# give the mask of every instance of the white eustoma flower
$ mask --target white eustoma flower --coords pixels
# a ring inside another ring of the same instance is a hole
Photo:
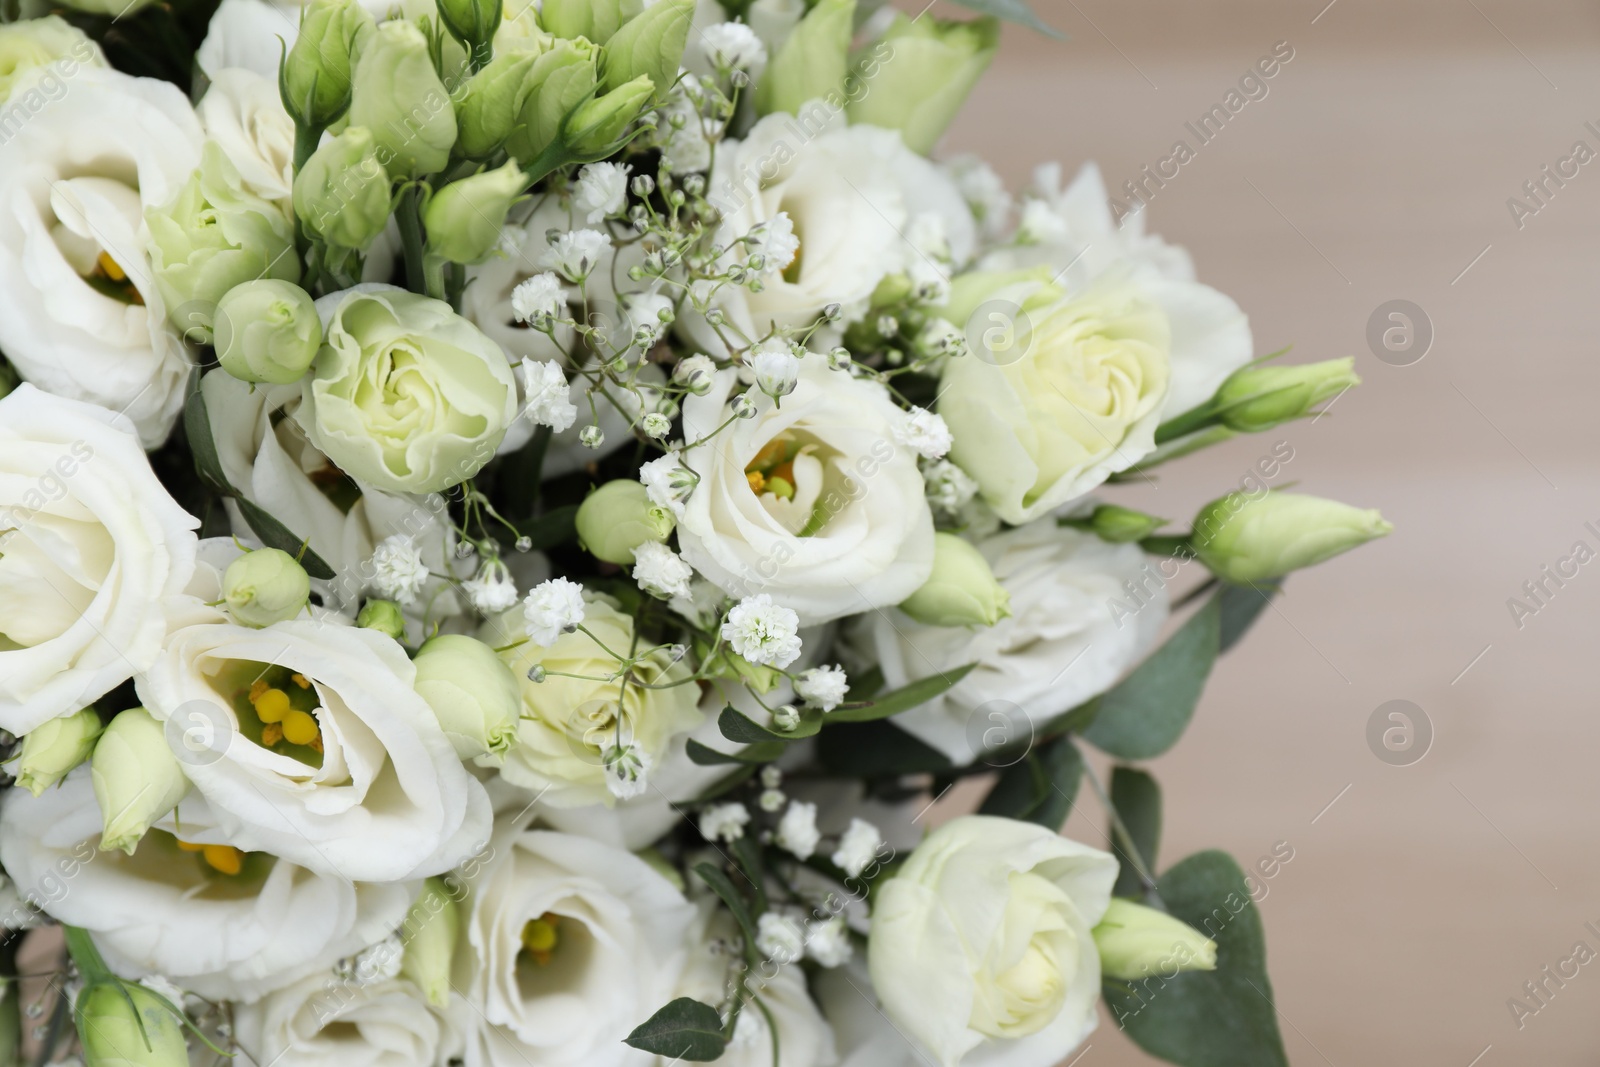
[[[872,823],[854,816],[842,836],[839,845],[830,858],[833,863],[851,877],[857,877],[877,859],[884,842],[881,831]]]
[[[648,497],[653,504],[670,509],[675,516],[681,519],[685,512],[685,503],[700,480],[694,471],[685,466],[677,454],[670,453],[641,465],[640,481],[646,488]]]
[[[843,918],[834,918],[812,923],[808,927],[806,945],[807,955],[824,968],[834,968],[844,965],[852,958],[854,951],[849,929]]]
[[[584,621],[586,610],[582,585],[564,577],[557,577],[541,583],[530,591],[524,600],[523,617],[526,623],[529,640],[542,647],[550,647],[565,633],[571,633]]]
[[[793,918],[775,911],[767,911],[759,917],[755,946],[769,960],[780,965],[796,962],[804,955],[805,930],[802,924]]]
[[[759,343],[752,352],[751,365],[758,388],[764,393],[775,398],[780,398],[793,392],[797,383],[800,367],[800,363],[787,341],[776,338]]]
[[[759,594],[743,599],[731,609],[721,629],[721,635],[736,653],[752,663],[760,665],[769,664],[779,668],[786,667],[797,659],[801,650],[801,640],[798,635],[799,616],[791,609],[775,603],[769,594]]]
[[[700,34],[699,46],[710,63],[719,70],[746,70],[763,65],[767,58],[765,48],[758,36],[744,23],[724,22],[706,27]]]
[[[208,77],[214,77],[228,68],[243,68],[270,79],[276,80],[283,51],[292,47],[298,35],[300,6],[289,3],[278,3],[271,0],[223,0],[211,18],[206,36],[197,50],[196,63]]]
[[[602,162],[587,164],[581,168],[573,193],[575,208],[592,225],[620,212],[625,202],[630,167],[626,164]]]
[[[693,570],[681,557],[665,544],[646,540],[633,550],[636,562],[630,574],[643,590],[662,599],[689,596]]]
[[[602,256],[611,250],[611,240],[606,234],[592,229],[583,228],[559,234],[550,243],[541,260],[542,265],[553,268],[569,281],[575,284],[583,282],[599,263]]]
[[[694,395],[704,395],[712,386],[717,370],[715,362],[705,355],[698,353],[681,360],[674,369],[672,379],[675,383],[683,386]]]
[[[24,384],[0,401],[0,692],[0,728],[19,735],[90,704],[155,662],[168,630],[168,610],[184,590],[194,571],[198,544],[194,531],[199,523],[175,503],[155,475],[129,421],[91,404],[60,398]]]
[[[179,335],[166,323],[169,312],[181,319],[186,309],[167,308],[157,288],[146,246],[145,211],[173,199],[198,163],[203,134],[184,93],[168,82],[86,67],[73,76],[70,89],[13,130],[0,145],[0,247],[0,348],[24,379],[53,394],[94,403],[132,419],[146,448],[163,443],[183,403],[191,363]]]
[[[525,396],[525,413],[535,424],[548,426],[558,433],[567,430],[577,418],[577,408],[571,401],[569,383],[561,368],[554,361],[542,362],[524,358],[519,369]]]
[[[406,606],[415,604],[429,576],[429,571],[414,540],[404,534],[397,534],[386,538],[377,545],[369,562],[371,573],[370,586],[384,596]]]
[[[193,793],[179,804],[186,851],[169,831],[149,831],[133,855],[96,849],[103,821],[86,766],[37,798],[18,790],[0,810],[0,858],[26,898],[63,923],[88,929],[105,960],[121,975],[163,976],[204,997],[248,1002],[309,974],[327,971],[337,960],[381,939],[402,922],[416,892],[405,883],[355,883],[337,875],[319,874],[265,853],[244,856],[241,873],[229,875],[211,865],[193,845],[219,842],[219,837],[198,827],[212,821],[203,799]]]
[[[800,249],[800,241],[794,230],[793,222],[787,211],[779,211],[768,220],[754,227],[745,237],[745,247],[748,260],[758,256],[762,258],[761,275],[766,276],[780,274],[792,263]]]
[[[778,845],[802,861],[811,858],[822,835],[816,824],[817,807],[814,803],[792,800],[780,820],[775,839]]]
[[[931,506],[948,515],[957,515],[975,496],[978,489],[977,483],[960,468],[947,460],[942,459],[926,468],[924,475],[928,499]]]
[[[921,408],[912,408],[895,428],[896,439],[903,445],[911,448],[925,458],[935,460],[943,458],[953,444],[953,437],[946,423],[940,416]]]
[[[514,606],[519,600],[517,585],[509,570],[503,562],[497,559],[485,561],[476,576],[463,582],[463,589],[472,605],[479,613],[487,616],[500,613]]]
[[[430,1005],[413,982],[392,977],[375,981],[345,980],[331,972],[310,976],[253,1004],[236,1006],[233,1013],[239,1045],[257,1064],[295,1064],[299,1067],[404,1067],[445,1062],[460,1050],[463,1036],[458,1026],[444,1013]],[[471,1009],[455,1013],[463,1021]]]
[[[517,284],[511,293],[511,306],[518,321],[525,323],[537,323],[542,319],[554,317],[565,308],[565,296],[559,278],[550,270],[531,275]]]
[[[795,684],[796,693],[809,705],[826,712],[830,711],[843,702],[848,691],[848,678],[842,666],[835,665],[810,668],[801,673]]]
[[[731,842],[744,836],[744,828],[750,820],[750,813],[744,805],[736,802],[729,802],[710,806],[702,812],[699,827],[702,836],[709,841]]]
[[[277,81],[243,68],[218,69],[210,78],[211,84],[195,109],[208,138],[217,141],[249,190],[270,201],[281,201],[291,195],[294,175],[294,123],[283,108]]]

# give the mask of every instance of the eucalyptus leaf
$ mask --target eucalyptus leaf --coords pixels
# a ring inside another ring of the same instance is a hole
[[[518,532],[532,542],[527,546],[533,550],[544,550],[576,540],[576,518],[579,506],[574,504],[551,509],[537,518],[518,524]]]
[[[185,405],[184,418],[185,432],[197,472],[202,480],[214,491],[232,496],[238,495],[227,478],[217,450],[204,394],[200,388],[200,375],[196,374]],[[225,373],[219,369],[211,373]]]
[[[722,1033],[722,1021],[716,1008],[687,997],[681,997],[670,1002],[631,1032],[624,1040],[626,1044],[646,1052],[676,1060],[703,1062],[719,1059],[725,1052],[727,1043]]]
[[[330,580],[336,577],[336,572],[300,538],[269,513],[245,497],[237,497],[236,502],[245,520],[265,546],[278,549],[298,558],[301,565],[312,578]]]
[[[817,755],[820,763],[831,773],[838,776],[869,778],[950,770],[954,765],[943,753],[927,745],[888,720],[843,724],[823,730],[817,737]]]
[[[1269,605],[1271,598],[1280,592],[1282,586],[1277,581],[1255,585],[1237,585],[1224,582],[1217,595],[1221,603],[1220,652],[1227,652],[1242,639]]]
[[[781,743],[769,742],[750,746],[736,753],[727,753],[719,751],[690,738],[686,740],[686,752],[692,763],[702,766],[711,766],[727,764],[747,764],[768,763],[780,756],[784,747]]]
[[[1150,759],[1161,754],[1175,743],[1190,721],[1220,648],[1221,601],[1213,595],[1169,640],[1112,689],[1101,696],[1095,719],[1082,735],[1099,749],[1126,760]]]
[[[1003,772],[981,806],[980,813],[999,815],[1032,822],[1057,831],[1065,823],[1080,785],[1084,767],[1082,755],[1068,736],[1061,736],[1038,747]]]
[[[695,865],[694,871],[718,896],[728,908],[747,940],[747,950],[752,951],[758,935],[757,927],[745,900],[725,873],[714,865],[703,862]]]
[[[1117,766],[1113,771],[1110,784],[1110,797],[1112,805],[1131,838],[1131,844],[1149,870],[1156,869],[1162,822],[1162,796],[1160,786],[1150,774],[1136,768]],[[1125,843],[1113,832],[1113,850],[1121,865],[1114,891],[1115,896],[1134,898],[1143,895],[1143,880],[1125,853]]]
[[[916,681],[882,696],[863,706],[842,706],[826,714],[827,723],[860,723],[883,719],[919,706],[941,695],[964,679],[975,667],[976,663],[970,663]]]
[[[731,706],[726,706],[721,713],[718,722],[719,730],[726,739],[744,744],[755,744],[770,743],[784,744],[815,735],[822,727],[823,717],[820,713],[803,714],[794,731],[783,732],[760,725],[748,716]]]

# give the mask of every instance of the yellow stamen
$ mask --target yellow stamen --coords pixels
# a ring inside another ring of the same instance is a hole
[[[291,710],[289,695],[282,689],[268,689],[253,701],[257,715],[263,723],[277,723],[282,721]]]
[[[538,918],[527,923],[522,933],[523,946],[540,966],[547,965],[559,942],[559,916],[546,912]]]
[[[263,694],[271,688],[269,684],[262,678],[257,678],[251,685],[248,696],[249,701],[253,704],[257,702]]]
[[[242,870],[244,854],[239,849],[225,845],[204,845],[201,850],[204,861],[214,870],[227,875],[238,875]]]
[[[107,252],[101,251],[97,258],[97,265],[102,272],[114,282],[125,282],[127,277],[125,272]]]
[[[766,477],[759,471],[752,470],[747,472],[747,481],[753,493],[759,495],[766,489]]]
[[[309,713],[298,710],[292,710],[285,715],[282,721],[283,737],[295,745],[310,745],[319,739],[319,729],[316,719]]]
[[[271,723],[263,727],[261,743],[264,747],[272,747],[282,740],[284,735],[283,726],[279,723]]]
[[[207,846],[184,841],[180,839],[175,839],[178,847],[182,850],[188,852],[200,852]]]
[[[311,682],[301,674],[295,673],[291,675],[291,680],[300,688],[304,690],[311,688]]]

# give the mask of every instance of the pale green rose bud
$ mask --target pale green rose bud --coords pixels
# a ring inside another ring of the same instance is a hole
[[[353,58],[374,31],[373,17],[355,0],[313,0],[303,11],[298,36],[286,55],[280,73],[280,96],[287,112],[300,126],[315,130],[324,129],[343,115],[351,103]]]
[[[331,246],[365,252],[385,229],[391,210],[391,177],[380,160],[378,144],[371,130],[363,126],[349,126],[335,137],[328,139],[311,155],[294,180],[292,201],[295,213],[307,232]]]
[[[477,59],[473,66],[480,66],[490,58],[493,39],[502,19],[502,0],[435,0],[439,17],[446,30]]]
[[[405,618],[402,610],[396,602],[387,600],[366,600],[360,611],[356,622],[359,627],[373,629],[397,640],[401,638],[405,631]]]
[[[91,763],[92,786],[102,814],[103,824],[100,847],[105,850],[120,849],[131,855],[150,826],[171,812],[189,791],[191,784],[166,740],[163,727],[144,707],[124,710],[111,720],[96,744]]]
[[[926,583],[900,605],[900,609],[912,618],[927,625],[940,626],[990,626],[1010,615],[1009,593],[998,583],[988,562],[975,546],[957,535],[941,532],[935,534],[935,550],[932,574]]]
[[[1061,520],[1059,524],[1091,532],[1102,540],[1118,544],[1138,542],[1152,535],[1169,521],[1139,511],[1112,504],[1103,504],[1097,506],[1089,516],[1084,518]]]
[[[1102,919],[1092,932],[1100,958],[1102,976],[1131,982],[1155,974],[1167,979],[1182,971],[1210,971],[1216,969],[1216,944],[1198,931],[1164,912],[1125,900],[1113,898]]]
[[[287,384],[299,380],[310,366],[321,344],[321,324],[311,297],[304,289],[290,282],[266,279],[242,283],[227,292],[218,305],[213,342],[223,369],[237,379],[255,383]]]
[[[1261,432],[1286,422],[1314,414],[1316,406],[1338,396],[1361,382],[1353,370],[1354,358],[1347,357],[1297,366],[1252,366],[1235,371],[1217,391],[1213,403],[1217,420],[1236,432]]]
[[[169,1005],[154,993],[140,984],[103,981],[92,984],[83,994],[77,1008],[80,1037],[87,1067],[186,1067],[189,1063],[184,1024]]]
[[[429,704],[457,753],[464,760],[503,753],[515,742],[520,712],[520,682],[490,646],[464,635],[441,635],[426,642],[415,656],[415,690]]]
[[[563,127],[562,137],[573,159],[593,161],[612,154],[631,123],[637,118],[651,100],[654,90],[650,77],[642,75],[620,87],[582,104],[570,117]]]
[[[477,160],[486,159],[505,143],[518,122],[521,110],[529,95],[531,73],[542,53],[537,51],[501,51],[466,82],[456,101],[458,132],[457,151],[467,158]]]
[[[35,728],[23,738],[16,764],[12,769],[17,786],[27,789],[36,797],[90,757],[102,728],[101,720],[92,708],[86,708],[68,716],[51,720]]]
[[[557,40],[549,51],[540,55],[528,72],[516,121],[505,142],[506,151],[526,167],[532,165],[562,134],[563,123],[569,114],[593,94],[598,83],[598,50],[588,41]]]
[[[408,178],[439,171],[446,165],[457,134],[455,112],[449,94],[434,67],[426,37],[416,24],[401,19],[382,23],[362,48],[354,71],[349,123],[370,128],[379,148],[379,158],[392,178]]]
[[[402,926],[402,936],[405,946],[400,973],[415,983],[430,1003],[439,1008],[445,1008],[449,1002],[452,962],[459,935],[459,906],[449,885],[441,878],[428,878],[420,896],[409,912]]]
[[[1203,507],[1194,520],[1191,542],[1200,560],[1217,576],[1236,583],[1253,583],[1275,578],[1319,563],[1391,532],[1392,526],[1374,509],[1361,509],[1338,502],[1301,494],[1274,492],[1255,498],[1234,492]]]
[[[309,575],[295,558],[280,549],[265,548],[245,553],[230,563],[223,575],[222,594],[229,611],[236,621],[248,626],[264,627],[295,618],[307,608],[310,591]]]
[[[198,332],[189,336],[192,341],[209,341],[217,305],[228,291],[244,282],[266,278],[298,282],[301,265],[295,247],[293,221],[284,209],[247,191],[236,168],[216,141],[205,142],[201,164],[170,204],[146,210],[150,254],[157,285],[174,321]]]
[[[65,91],[65,81],[84,66],[102,67],[106,65],[101,49],[87,35],[58,16],[52,15],[41,18],[25,19],[0,26],[0,103],[7,101],[15,92],[30,86],[35,86],[44,99],[55,99]]]
[[[757,87],[755,106],[759,115],[781,112],[796,113],[802,104],[817,98],[843,98],[848,65],[848,54],[854,27],[855,0],[819,0],[788,37],[771,60]]]
[[[602,62],[603,88],[614,91],[641,76],[650,77],[657,95],[664,96],[676,79],[695,7],[695,0],[658,0],[621,27],[605,45]]]
[[[436,192],[429,201],[424,213],[428,252],[449,262],[465,264],[482,263],[496,249],[507,213],[515,200],[522,195],[528,184],[519,164],[513,159],[501,167],[452,182]]]
[[[942,135],[995,55],[999,40],[999,21],[992,17],[970,20],[946,20],[927,17],[912,19],[898,14],[877,47],[893,51],[872,73],[866,89],[846,105],[850,122],[898,130],[909,148],[926,156]]]
[[[674,529],[675,521],[669,510],[651,503],[645,485],[634,479],[618,479],[600,486],[581,503],[575,519],[580,544],[597,559],[630,567],[634,562],[634,549],[647,541],[664,542]]]
[[[540,12],[540,21],[548,32],[558,37],[571,39],[581,37],[600,45],[605,45],[623,24],[622,0],[545,0]]]

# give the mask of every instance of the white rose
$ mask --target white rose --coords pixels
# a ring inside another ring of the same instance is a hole
[[[828,369],[824,355],[812,353],[802,360],[798,385],[778,406],[769,396],[755,395],[756,417],[737,420],[684,457],[699,478],[679,523],[682,555],[706,578],[733,597],[764,593],[797,612],[804,626],[900,602],[922,585],[932,571],[934,528],[914,450],[898,444],[894,429],[904,418],[881,387]],[[724,370],[706,396],[685,398],[684,436],[691,441],[707,437],[728,418],[727,404],[737,379],[733,370]],[[757,493],[751,471],[761,474],[763,490]]]
[[[23,894],[61,922],[88,929],[107,962],[120,974],[133,977],[159,975],[208,998],[248,1001],[331,965],[388,935],[401,924],[415,894],[405,884],[357,884],[340,877],[321,875],[263,853],[246,856],[240,874],[228,875],[208,865],[201,854],[181,849],[171,832],[150,831],[133,855],[96,849],[102,816],[85,766],[36,799],[22,792],[9,797],[0,814],[0,858]],[[196,812],[205,804],[191,794],[180,806],[180,816]],[[207,835],[198,832],[183,838],[192,845],[207,842]]]
[[[623,1038],[672,998],[685,964],[687,936],[696,914],[692,905],[657,871],[631,853],[582,837],[546,831],[528,831],[509,821],[498,828],[484,859],[469,866],[473,899],[465,942],[457,957],[458,985],[479,1010],[465,1056],[468,1067],[525,1067],[528,1063],[596,1066],[653,1064],[655,1058],[623,1044]],[[537,953],[525,947],[529,940],[550,946]]]
[[[212,73],[210,86],[196,110],[208,138],[217,141],[249,189],[269,201],[281,201],[292,194],[295,127],[282,105],[277,82],[244,68],[227,68]]]
[[[860,624],[872,659],[881,664],[889,690],[966,662],[978,664],[963,680],[935,700],[895,718],[895,723],[963,765],[976,757],[993,727],[1027,728],[1014,717],[1018,711],[1036,727],[1106,690],[1153,646],[1168,612],[1165,583],[1147,572],[1148,563],[1137,545],[1114,545],[1046,519],[987,538],[977,545],[1010,597],[1012,615],[985,629],[920,625],[897,610],[865,618]],[[1134,581],[1144,590],[1148,602],[1134,614],[1112,608],[1128,599],[1124,583]]]
[[[411,981],[393,978],[370,982],[338,977],[330,971],[307,978],[256,1003],[235,1007],[234,1016],[240,1046],[255,1064],[292,1064],[296,1067],[426,1067],[446,1061],[459,1045],[459,1034],[450,1016],[433,1008]]]
[[[25,384],[0,401],[0,727],[20,735],[53,718],[76,712],[153,663],[167,629],[165,612],[183,591],[195,567],[197,522],[172,500],[156,477],[127,420],[90,404],[59,398]]]
[[[171,635],[160,658],[139,681],[139,697],[159,721],[176,716],[180,728],[168,734],[187,774],[207,801],[216,827],[232,843],[251,851],[268,851],[312,869],[370,882],[418,878],[448,870],[488,838],[489,804],[483,788],[463,767],[429,707],[413,690],[415,668],[399,644],[376,631],[351,627],[329,612],[256,630],[224,622],[197,623]],[[221,740],[198,751],[186,750],[187,732],[209,727]],[[271,715],[256,705],[270,690],[288,697]]]
[[[877,889],[867,959],[875,991],[887,1015],[945,1065],[1002,1063],[1010,1067],[1044,1067],[1059,1062],[1096,1026],[1101,967],[1091,932],[1107,908],[1119,866],[1112,855],[1074,842],[1036,824],[992,816],[963,816],[932,832],[894,877]]]
[[[182,92],[169,83],[86,67],[72,80],[71,91],[50,102],[0,145],[0,346],[23,378],[52,393],[91,402],[129,416],[147,448],[164,441],[181,407],[190,364],[182,341],[166,324],[166,313],[145,248],[144,209],[169,202],[198,163],[202,138],[199,124]]]

